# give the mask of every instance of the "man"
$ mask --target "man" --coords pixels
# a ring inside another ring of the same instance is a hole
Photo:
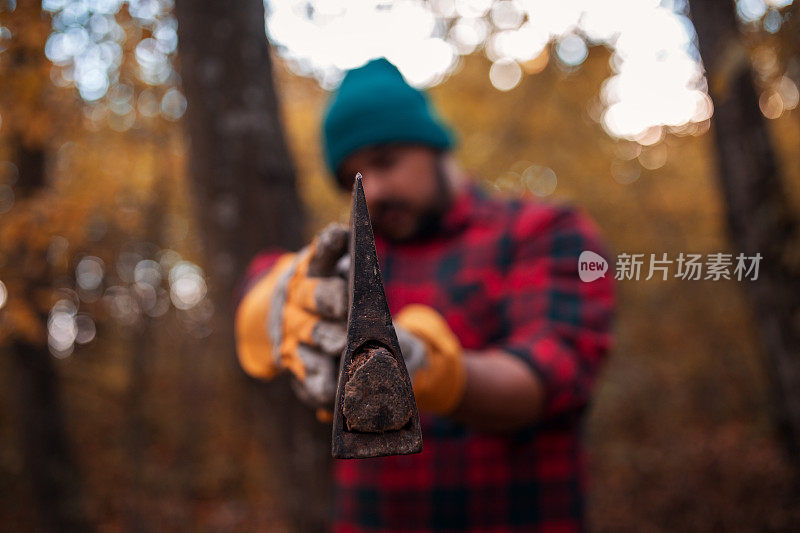
[[[593,224],[573,209],[539,203],[493,199],[476,189],[449,153],[453,138],[430,107],[424,94],[410,87],[392,64],[381,58],[348,73],[327,109],[324,126],[326,162],[344,191],[350,191],[356,171],[362,174],[386,293],[421,414],[424,449],[419,455],[337,461],[335,467],[334,525],[337,531],[575,531],[583,527],[584,462],[580,444],[580,421],[601,363],[609,348],[613,300],[611,276],[584,284],[578,277],[578,255],[585,249],[605,255]],[[342,262],[347,235],[343,227],[331,226],[298,254],[266,254],[256,259],[249,273],[247,291],[236,314],[239,360],[251,375],[266,379],[286,370],[292,373],[299,397],[317,408],[331,408],[337,371],[332,359],[343,350],[347,305]]]

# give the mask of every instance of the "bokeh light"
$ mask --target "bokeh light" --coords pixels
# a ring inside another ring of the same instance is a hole
[[[335,88],[345,70],[360,66],[372,58],[384,56],[394,62],[411,84],[425,88],[439,83],[458,67],[458,57],[482,50],[492,62],[488,78],[498,90],[509,91],[518,86],[524,73],[535,74],[546,67],[550,42],[559,66],[572,71],[585,61],[593,45],[606,45],[612,52],[611,65],[614,72],[602,89],[600,121],[609,136],[637,141],[652,134],[654,126],[672,133],[700,132],[703,128],[687,129],[687,125],[704,123],[713,115],[686,0],[566,0],[558,3],[547,0],[366,0],[352,3],[345,0],[265,0],[267,34],[297,75],[314,76],[325,89]],[[175,86],[178,80],[171,64],[177,48],[177,22],[172,13],[172,0],[43,0],[43,9],[53,14],[53,30],[45,51],[55,66],[52,79],[58,86],[75,86],[87,102],[99,102],[108,95],[109,107],[97,106],[86,113],[94,123],[106,121],[114,131],[126,131],[135,125],[136,112],[145,117],[161,116],[170,121],[180,120],[186,110],[186,99]],[[132,48],[139,80],[150,86],[134,96],[126,87],[118,91],[124,44],[130,37],[115,16],[124,5],[145,34]],[[737,12],[744,24],[760,24],[766,31],[776,33],[785,19],[778,10],[790,5],[792,0],[736,0]],[[792,108],[792,99],[776,89],[765,93],[761,107],[771,119]],[[158,86],[167,86],[165,92],[153,92]]]
[[[377,0],[354,3],[341,0],[267,0],[267,27],[270,38],[296,74],[316,77],[324,88],[336,87],[344,70],[360,66],[371,58],[384,56],[395,62],[409,82],[422,88],[440,83],[456,67],[458,56],[473,53],[481,48],[492,63],[488,76],[493,86],[504,92],[518,87],[524,71],[533,74],[547,66],[547,46],[551,41],[559,64],[568,70],[577,68],[587,57],[591,46],[604,45],[612,49],[612,77],[604,84],[601,96],[603,111],[598,118],[610,136],[638,141],[653,139],[655,128],[678,131],[687,124],[703,123],[713,112],[695,43],[695,32],[687,16],[688,8],[686,0],[573,0],[554,2],[547,0],[464,0],[427,2],[410,0],[391,2]],[[755,14],[760,8],[744,6],[745,11]]]
[[[642,167],[649,170],[655,170],[662,167],[666,164],[668,155],[666,143],[659,143],[652,146],[648,146],[644,147],[638,157],[638,159]]]
[[[782,76],[770,87],[763,91],[759,98],[759,107],[762,113],[766,118],[773,119],[779,118],[785,111],[795,109],[800,101],[800,92],[797,86],[793,80],[786,76]]]
[[[139,304],[129,288],[124,286],[110,286],[105,292],[103,298],[110,316],[122,325],[131,326],[137,323],[139,319],[141,311]]]
[[[737,0],[737,11],[741,19],[747,22],[758,20],[766,14],[767,10],[767,3],[763,0]]]
[[[176,121],[182,117],[187,107],[187,100],[178,89],[172,88],[165,93],[161,101],[160,110],[164,117],[172,121]]]
[[[47,324],[48,338],[48,345],[51,352],[54,356],[61,358],[69,356],[73,351],[74,346],[78,333],[78,327],[75,319],[77,311],[77,307],[73,301],[69,299],[63,299],[57,301],[50,311]]]
[[[210,321],[215,310],[207,294],[207,283],[203,270],[196,264],[181,258],[179,253],[171,249],[161,249],[151,242],[128,241],[117,255],[112,269],[100,257],[88,255],[80,256],[74,267],[74,278],[56,290],[56,303],[51,307],[48,319],[48,344],[53,357],[64,358],[73,354],[76,346],[91,343],[98,335],[98,324],[109,318],[118,325],[138,331],[149,320],[163,317],[174,308],[180,325],[196,338],[204,338],[212,332]],[[47,251],[48,262],[54,265],[62,263],[71,244],[63,236],[53,236]],[[0,283],[0,308],[6,303],[5,286]]]
[[[167,120],[177,120],[184,114],[185,100],[175,87],[179,81],[171,63],[177,50],[177,21],[172,14],[173,2],[169,0],[43,0],[42,9],[52,15],[52,30],[45,47],[46,55],[54,65],[50,75],[53,83],[61,87],[75,86],[85,102],[97,104],[87,110],[86,116],[94,123],[106,121],[111,129],[122,132],[134,127],[137,108],[144,117],[155,117],[160,111]],[[145,87],[137,100],[133,87],[122,81],[129,75],[120,71],[127,62],[124,56],[131,47],[131,43],[136,44],[132,48],[134,74]],[[116,17],[124,5],[133,20],[119,22]],[[163,101],[148,87],[167,86]],[[99,104],[107,102],[107,107]]]
[[[93,291],[99,287],[102,283],[105,269],[103,261],[98,257],[83,257],[77,264],[75,274],[77,286],[81,289],[88,291]]]
[[[554,193],[557,185],[557,177],[555,172],[550,168],[537,165],[531,165],[522,172],[522,182],[530,192],[539,197],[545,197]]]
[[[330,88],[338,84],[343,70],[356,67],[375,57],[384,56],[396,63],[411,84],[424,86],[438,83],[452,67],[457,53],[454,46],[444,39],[445,26],[437,23],[437,17],[429,5],[420,1],[410,1],[390,3],[379,1],[350,2],[333,0],[315,2],[271,1],[266,2],[268,35],[284,55],[291,60],[293,70],[300,75],[314,75],[324,87]],[[484,2],[485,8],[478,9],[483,14],[491,2]]]
[[[492,85],[499,90],[504,91],[509,91],[518,85],[522,77],[522,71],[519,65],[514,61],[510,59],[499,59],[493,63],[490,69],[489,76]]]
[[[8,48],[8,44],[12,36],[10,30],[6,27],[0,25],[0,52],[4,51]]]
[[[580,36],[574,34],[570,34],[563,37],[558,43],[556,47],[556,52],[557,56],[561,62],[570,67],[574,67],[579,65],[585,60],[588,55],[588,49],[586,43]]]
[[[202,270],[199,266],[187,261],[180,261],[172,267],[169,273],[170,293],[171,299],[175,307],[182,310],[187,310],[196,306],[205,298],[207,290],[206,282]]]
[[[2,309],[6,304],[8,300],[8,291],[6,286],[1,280],[0,282],[0,309]]]
[[[96,337],[96,326],[92,317],[87,314],[83,313],[77,315],[74,320],[75,326],[76,328],[75,343],[81,345],[90,343]]]

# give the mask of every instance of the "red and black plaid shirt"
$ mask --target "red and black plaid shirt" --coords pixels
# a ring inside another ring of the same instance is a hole
[[[388,302],[393,314],[412,302],[428,305],[441,313],[466,350],[502,349],[523,359],[544,383],[547,393],[544,415],[538,423],[509,435],[480,433],[448,418],[421,414],[424,449],[421,454],[335,462],[334,522],[336,531],[479,531],[581,531],[583,524],[584,462],[581,447],[581,414],[589,399],[595,377],[612,341],[610,331],[613,308],[612,276],[585,283],[578,278],[578,255],[588,249],[608,258],[594,225],[572,208],[536,203],[493,199],[472,188],[457,198],[438,231],[423,241],[396,245],[375,238]],[[254,262],[253,274],[268,264],[267,256]]]

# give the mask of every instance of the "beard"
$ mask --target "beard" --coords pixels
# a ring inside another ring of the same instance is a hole
[[[436,173],[436,190],[429,203],[422,206],[416,205],[411,202],[400,199],[385,200],[377,203],[370,209],[374,231],[389,242],[402,243],[423,240],[435,234],[440,230],[443,218],[452,202],[453,193],[445,175],[441,164],[437,164]]]

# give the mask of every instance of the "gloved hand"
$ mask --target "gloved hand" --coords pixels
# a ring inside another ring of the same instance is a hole
[[[417,404],[420,410],[442,415],[450,414],[459,404],[463,396],[466,380],[466,375],[461,344],[442,316],[432,308],[416,303],[403,308],[393,321],[400,346],[410,375]]]
[[[346,325],[348,301],[346,280],[337,273],[337,263],[347,250],[349,233],[343,225],[330,225],[317,236],[310,245],[298,252],[281,256],[270,272],[252,287],[242,301],[236,313],[236,330],[237,352],[241,365],[248,374],[263,379],[270,379],[286,370],[292,373],[294,391],[304,401],[315,408],[331,408],[335,397],[338,368],[336,357],[341,356],[346,342]]]

